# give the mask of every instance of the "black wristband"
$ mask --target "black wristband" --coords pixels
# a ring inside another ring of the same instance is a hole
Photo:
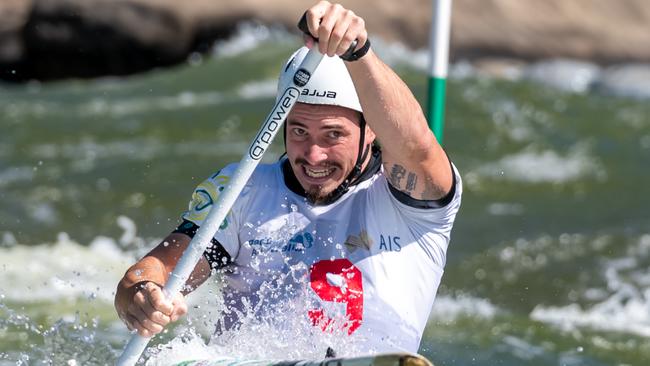
[[[339,57],[345,61],[350,62],[351,62],[355,61],[366,55],[370,48],[371,44],[369,39],[367,39],[365,43],[360,49],[355,52],[351,48]]]

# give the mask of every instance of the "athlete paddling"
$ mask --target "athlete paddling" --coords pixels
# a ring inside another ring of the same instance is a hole
[[[460,177],[429,129],[419,104],[403,81],[373,53],[363,19],[339,5],[321,1],[306,12],[310,37],[305,37],[305,47],[293,53],[281,71],[278,89],[283,90],[307,53],[307,48],[316,47],[326,55],[287,119],[285,135],[286,156],[276,163],[259,165],[188,280],[186,293],[203,283],[215,268],[226,279],[225,303],[237,311],[226,312],[221,323],[226,328],[236,325],[245,303],[261,304],[264,313],[273,314],[274,304],[301,294],[300,289],[307,289],[315,300],[313,307],[298,316],[322,328],[342,327],[347,334],[358,334],[370,341],[372,350],[416,352],[442,276],[451,229],[462,198]],[[142,336],[152,336],[187,312],[184,296],[178,293],[171,302],[166,301],[161,289],[185,249],[235,168],[234,163],[217,172],[196,188],[188,211],[183,214],[183,222],[160,244],[128,270],[118,286],[115,301],[117,312],[130,329],[137,329]],[[274,283],[274,296],[261,296],[262,289],[268,289],[270,283]],[[353,52],[347,52],[355,39],[358,45]],[[344,303],[335,310],[326,303]],[[295,271],[304,271],[303,276],[286,275]]]

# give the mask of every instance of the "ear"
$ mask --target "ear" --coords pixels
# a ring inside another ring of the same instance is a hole
[[[376,136],[373,130],[366,124],[365,129],[366,129],[365,134],[365,142],[366,144],[374,142],[374,141],[376,138]]]

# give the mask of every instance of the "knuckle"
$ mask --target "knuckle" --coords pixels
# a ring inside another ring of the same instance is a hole
[[[138,291],[134,294],[133,298],[134,302],[142,303],[145,299],[145,297],[142,291]]]
[[[164,328],[160,325],[158,324],[154,324],[150,329],[150,331],[154,334],[160,333]]]
[[[334,25],[329,22],[326,23],[324,22],[320,24],[319,30],[322,32],[332,33],[330,32],[332,31]]]
[[[160,312],[156,312],[154,315],[156,322],[156,323],[164,325],[169,323],[169,317],[166,315]]]
[[[147,318],[147,319],[142,320],[141,323],[145,329],[151,330],[155,329],[155,327],[159,326],[159,325],[150,319]]]

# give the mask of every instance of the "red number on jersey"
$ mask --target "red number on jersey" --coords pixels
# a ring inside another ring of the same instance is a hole
[[[343,327],[348,328],[348,334],[352,334],[362,323],[363,311],[363,296],[362,275],[360,270],[356,267],[347,259],[338,259],[334,260],[324,260],[314,263],[310,269],[310,279],[311,287],[322,300],[342,303],[346,303],[346,312],[347,320]],[[333,320],[326,316],[323,309],[314,309],[309,311],[309,316],[314,325],[320,325],[325,331]],[[328,273],[331,278],[340,280],[340,283],[333,284],[328,281]]]

